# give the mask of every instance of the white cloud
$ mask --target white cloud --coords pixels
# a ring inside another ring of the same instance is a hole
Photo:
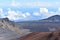
[[[8,12],[8,16],[7,17],[11,20],[15,20],[15,18],[16,12],[14,11],[9,10]]]
[[[24,13],[21,15],[25,18],[29,17],[30,16],[32,15],[28,12],[25,13]]]
[[[47,8],[40,8],[40,13],[38,12],[33,12],[33,14],[28,13],[30,12],[21,13],[23,12],[16,10],[18,11],[11,10],[9,7],[8,10],[6,13],[8,13],[6,17],[6,15],[3,10],[4,9],[0,8],[0,18],[4,18],[7,17],[11,20],[21,20],[19,19],[24,20],[22,19],[27,20],[25,19],[29,20],[29,18],[33,18],[34,15],[35,16],[42,16],[42,20],[43,18],[47,18],[54,15],[58,15],[56,14],[60,15],[60,8],[58,8],[57,12],[50,11],[49,12]],[[33,16],[31,16],[32,14]]]
[[[40,8],[40,13],[43,17],[44,18],[42,19],[47,18],[51,16],[56,15],[56,12],[50,11],[49,12],[47,8]]]
[[[17,11],[17,12],[14,11],[9,8],[8,7],[8,12],[7,17],[11,20],[16,20],[21,19],[22,16],[22,12]]]
[[[3,13],[3,9],[1,7],[0,9],[0,13]]]
[[[36,12],[34,12],[33,15],[36,16],[40,16],[40,13]]]
[[[25,13],[26,16],[30,16],[30,13],[28,12]]]
[[[8,20],[21,20],[19,19],[23,20],[21,19],[26,19],[26,18],[31,16],[31,14],[29,12],[23,13],[22,12],[17,10],[18,11],[11,10],[11,8],[6,9],[8,10],[8,12],[7,10],[5,14],[2,8],[0,8],[0,18],[5,18],[6,17],[10,19]],[[7,13],[7,16],[6,14]]]
[[[33,12],[33,14],[28,13],[30,12],[23,13],[19,11],[14,11],[8,8],[8,16],[7,17],[11,20],[17,20],[24,19],[28,19],[28,17],[33,17],[30,15],[38,16],[42,16],[40,15],[44,16],[41,18],[47,18],[51,16],[56,15],[56,13],[52,11],[53,12],[49,12],[47,8],[40,8],[40,13],[38,12]]]
[[[46,8],[40,8],[40,13],[48,13],[48,9]]]
[[[31,15],[30,14],[29,12],[23,13],[20,11],[14,11],[9,8],[8,7],[8,12],[7,17],[11,20],[13,20],[24,19],[26,18]]]
[[[32,15],[28,12],[25,13],[22,13],[22,17],[25,18],[26,18]]]
[[[0,9],[0,18],[5,18],[6,17],[4,11],[3,13],[3,9],[1,7]]]
[[[24,14],[21,15],[25,18],[26,18],[26,15]]]

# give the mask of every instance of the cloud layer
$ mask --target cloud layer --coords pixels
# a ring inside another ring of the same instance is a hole
[[[47,18],[54,15],[60,15],[60,8],[57,8],[59,9],[55,12],[51,11],[50,12],[48,8],[40,8],[40,11],[38,12],[34,12],[31,14],[30,12],[26,12],[22,13],[24,12],[18,10],[16,11],[15,11],[10,8],[6,9],[9,11],[4,12],[4,11],[1,7],[0,9],[0,18],[5,18],[6,17],[10,19],[11,20],[15,20],[13,21],[18,20],[29,20],[31,17],[31,20],[35,18],[33,17],[40,17],[42,19]],[[6,16],[6,14],[7,14],[7,15]]]

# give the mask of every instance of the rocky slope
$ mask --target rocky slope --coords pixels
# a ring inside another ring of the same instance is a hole
[[[0,19],[0,40],[16,40],[16,39],[29,33],[30,33],[28,29],[21,29],[15,26],[14,22],[11,21],[7,18],[2,18],[4,19]]]
[[[52,32],[33,32],[29,34],[18,39],[19,40],[60,40],[60,30]]]

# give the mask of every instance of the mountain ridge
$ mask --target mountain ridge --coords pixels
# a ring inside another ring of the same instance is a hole
[[[44,21],[44,20],[52,22],[60,22],[60,15],[55,15],[50,17],[49,17],[45,19],[41,19]]]
[[[2,18],[4,19],[0,19],[7,22],[7,24],[14,26],[19,28],[28,29],[32,32],[36,32],[47,31],[51,31],[51,29],[54,30],[59,30],[60,29],[59,25],[60,27],[60,22],[56,21],[58,22],[52,21],[44,21],[48,19],[46,19],[42,21],[41,20],[35,21],[29,21],[19,22],[15,22],[11,21],[7,18]],[[60,17],[60,15],[56,15],[52,16],[53,18],[58,17]],[[50,18],[49,17],[49,19],[50,19]],[[1,20],[1,22],[2,22],[2,21]],[[6,24],[6,23],[5,22],[5,24]],[[53,26],[54,26],[54,27],[53,28]],[[58,26],[58,27],[57,28],[57,26]],[[44,29],[44,30],[43,31],[43,29]]]
[[[29,21],[17,22],[16,25],[17,26],[21,28],[30,29],[30,31],[35,32],[48,31],[55,30],[59,30],[60,28],[60,21],[59,21],[50,20],[51,19],[54,19],[56,17],[57,19],[57,16],[59,20],[60,20],[59,17],[60,19],[60,15],[53,15],[55,16],[51,16],[51,18],[50,18],[50,16],[48,21],[48,18],[46,19],[34,21]],[[43,31],[43,29],[44,29],[44,30]]]

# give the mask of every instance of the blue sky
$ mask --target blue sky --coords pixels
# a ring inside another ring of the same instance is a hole
[[[0,18],[4,18],[7,17],[11,20],[16,21],[20,21],[18,20],[22,21],[23,19],[23,21],[32,20],[39,20],[50,17],[51,16],[56,15],[60,15],[60,0],[0,0]]]
[[[26,6],[59,6],[60,8],[59,4],[60,4],[59,2],[60,0],[0,0],[0,6],[9,6],[7,7],[12,6],[18,6],[20,7],[23,6],[21,7]]]

